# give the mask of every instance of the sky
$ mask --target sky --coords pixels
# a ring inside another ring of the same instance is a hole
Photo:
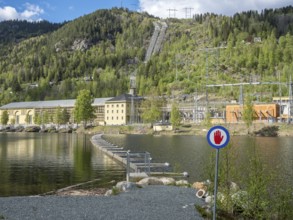
[[[253,10],[260,11],[265,8],[278,8],[293,5],[293,0],[0,0],[0,21],[7,20],[23,20],[34,21],[47,20],[51,22],[59,22],[68,21],[93,12],[99,9],[108,9],[114,7],[124,7],[136,11],[145,11],[155,16],[162,18],[172,17],[181,18],[190,18],[192,14],[197,14],[209,12],[230,16],[238,12]]]

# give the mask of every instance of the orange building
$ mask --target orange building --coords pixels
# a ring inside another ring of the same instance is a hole
[[[280,116],[279,109],[279,105],[277,104],[255,104],[253,105],[254,113],[254,120],[258,120],[262,121],[263,120],[265,121],[275,119]],[[242,121],[244,105],[227,105],[226,108],[226,122],[231,123]]]

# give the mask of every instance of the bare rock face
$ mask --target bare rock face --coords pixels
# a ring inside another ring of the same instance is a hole
[[[73,43],[72,47],[70,48],[75,51],[76,50],[84,51],[88,49],[90,45],[89,44],[88,40],[84,39],[76,39]]]

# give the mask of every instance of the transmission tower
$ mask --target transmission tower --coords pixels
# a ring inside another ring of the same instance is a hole
[[[185,17],[186,19],[191,18],[192,18],[192,14],[191,11],[195,9],[193,8],[184,8],[185,13]]]
[[[136,113],[135,107],[134,98],[136,95],[136,72],[134,72],[130,77],[130,89],[131,101],[130,118],[130,124],[131,124],[135,123],[136,119],[136,116],[135,111]]]
[[[168,12],[169,10],[169,18],[171,18],[171,12],[173,12],[173,18],[177,17],[176,16],[176,11],[178,10],[174,9],[167,9]]]

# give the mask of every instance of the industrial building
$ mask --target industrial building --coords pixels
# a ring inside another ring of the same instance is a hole
[[[101,98],[95,98],[92,104],[95,110],[95,118],[93,122],[97,125],[123,125],[128,124],[132,122],[138,122],[140,118],[137,110],[142,98],[134,95],[129,94],[125,94],[117,97]],[[8,124],[23,125],[36,124],[36,115],[44,115],[45,111],[49,116],[49,118],[53,118],[58,108],[66,109],[70,116],[70,124],[75,122],[74,118],[73,111],[75,104],[76,99],[70,99],[68,100],[40,101],[22,102],[14,102],[0,107],[0,117],[2,117],[3,112],[7,110],[9,118]]]

